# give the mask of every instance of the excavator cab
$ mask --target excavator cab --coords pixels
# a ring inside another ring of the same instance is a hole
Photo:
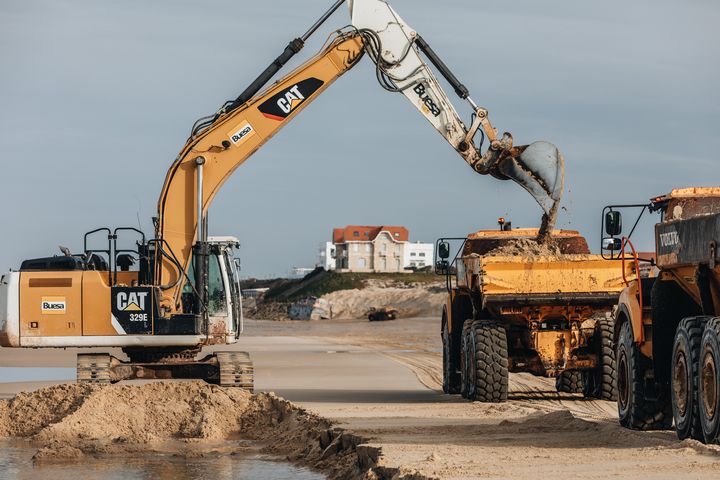
[[[239,247],[239,241],[234,237],[209,237],[210,253],[208,269],[207,292],[208,333],[224,339],[223,343],[231,343],[232,339],[237,339],[242,331],[243,327],[242,300],[239,279],[239,262],[235,255],[235,249]],[[191,283],[186,283],[183,288],[182,299],[184,313],[190,314],[198,310],[199,299]],[[190,278],[194,278],[195,266],[192,260],[188,271]]]

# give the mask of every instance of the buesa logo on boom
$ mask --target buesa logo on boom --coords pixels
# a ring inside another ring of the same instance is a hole
[[[243,142],[251,137],[255,134],[255,131],[251,124],[246,121],[236,132],[228,134],[231,140],[232,140],[233,144],[237,145],[242,142]]]
[[[266,101],[258,107],[259,111],[267,118],[279,121],[283,121],[294,111],[323,86],[324,82],[316,78],[312,77],[286,88]]]

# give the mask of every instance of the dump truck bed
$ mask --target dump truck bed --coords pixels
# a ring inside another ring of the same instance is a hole
[[[471,255],[464,258],[465,272],[465,286],[480,290],[484,304],[497,304],[522,303],[526,305],[586,305],[616,303],[619,294],[626,285],[623,279],[622,263],[616,260],[605,260],[599,255],[578,254],[570,255],[539,257],[481,255]],[[634,267],[631,261],[625,264],[627,279],[634,278]]]

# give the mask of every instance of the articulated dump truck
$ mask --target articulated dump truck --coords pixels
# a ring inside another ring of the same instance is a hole
[[[720,255],[718,251],[720,240],[720,187],[676,189],[669,194],[652,199],[649,204],[610,206],[604,210],[605,235],[602,247],[608,257],[624,257],[635,263],[643,261],[632,246],[631,236],[639,220],[627,223],[633,230],[624,233],[621,211],[630,207],[640,207],[641,215],[648,211],[662,215],[655,227],[656,267],[658,272],[655,278],[632,281],[621,295],[617,311],[615,333],[618,382],[618,407],[620,423],[627,428],[643,430],[669,429],[674,427],[680,439],[692,438],[707,443],[717,443],[720,438]]]
[[[445,392],[481,402],[502,402],[508,399],[508,372],[528,372],[535,375],[556,378],[557,391],[583,393],[586,397],[612,400],[616,398],[615,356],[612,343],[614,328],[611,312],[628,280],[636,278],[635,266],[629,261],[620,269],[620,263],[590,254],[586,240],[575,231],[555,231],[553,235],[557,248],[543,251],[534,240],[538,234],[537,229],[518,229],[506,231],[480,231],[462,239],[440,239],[437,246],[436,273],[446,276],[448,297],[442,313],[443,387]],[[451,259],[451,242],[457,254]]]

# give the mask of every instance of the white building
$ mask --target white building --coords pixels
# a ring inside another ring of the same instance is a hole
[[[291,267],[288,278],[293,279],[299,279],[304,277],[315,270],[314,268],[300,267]]]
[[[325,242],[320,244],[319,253],[319,261],[317,266],[323,267],[326,271],[335,270],[336,268],[336,251],[335,246],[333,242]]]
[[[335,249],[336,270],[344,272],[353,272],[400,273],[405,270],[402,263],[404,246],[408,239],[408,231],[404,227],[388,226],[348,226],[344,228],[337,228],[333,230],[333,241]]]
[[[404,261],[404,268],[421,268],[433,265],[434,257],[434,244],[430,243],[423,243],[419,242],[413,243],[405,243],[403,263]]]
[[[432,265],[434,244],[409,243],[409,232],[405,227],[397,226],[357,226],[351,225],[344,228],[336,228],[333,232],[333,242],[325,244],[321,253],[321,261],[333,264],[336,271],[355,272],[398,273],[407,272],[411,268],[421,268]]]

